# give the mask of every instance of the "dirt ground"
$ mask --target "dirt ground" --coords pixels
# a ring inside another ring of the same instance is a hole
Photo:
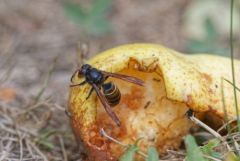
[[[152,0],[150,4],[148,0],[118,0],[114,1],[108,14],[108,18],[112,26],[112,32],[99,36],[92,36],[84,34],[80,26],[69,20],[64,13],[62,1],[54,0],[43,0],[39,1],[27,0],[0,0],[0,112],[0,160],[8,161],[19,160],[81,160],[82,156],[74,139],[65,110],[67,106],[69,83],[71,75],[76,68],[77,46],[78,43],[87,43],[89,50],[89,54],[85,57],[89,58],[99,52],[112,47],[123,44],[139,42],[157,43],[181,51],[185,51],[186,39],[182,33],[182,25],[183,17],[186,7],[192,2],[189,0],[174,0],[170,1],[158,0]],[[85,4],[90,2],[81,0],[81,4]]]

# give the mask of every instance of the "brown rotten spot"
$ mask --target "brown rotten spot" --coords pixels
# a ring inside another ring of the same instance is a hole
[[[146,44],[134,44],[119,47],[106,51],[86,62],[96,68],[104,71],[123,74],[136,77],[144,81],[146,85],[143,87],[114,78],[110,78],[106,81],[111,81],[118,86],[121,93],[121,99],[119,104],[112,109],[121,121],[121,125],[119,128],[107,114],[95,93],[86,101],[86,98],[91,87],[89,84],[82,86],[75,86],[70,89],[69,106],[69,110],[71,114],[71,120],[73,129],[78,140],[82,140],[89,155],[89,160],[101,161],[106,160],[116,160],[123,152],[123,147],[115,143],[100,135],[99,130],[103,127],[107,134],[125,144],[133,144],[138,138],[142,138],[139,145],[142,150],[146,151],[147,147],[151,145],[156,146],[160,153],[164,153],[168,149],[177,149],[179,146],[183,137],[188,133],[190,128],[195,125],[185,117],[185,113],[189,108],[203,115],[211,125],[211,118],[218,118],[218,122],[213,124],[221,124],[221,120],[224,116],[221,90],[222,86],[221,83],[222,77],[231,81],[231,67],[229,59],[216,56],[206,55],[202,54],[198,55],[185,55],[158,45]],[[223,85],[225,96],[225,102],[228,114],[230,119],[234,119],[236,115],[234,103],[233,90],[232,85],[224,81]],[[240,83],[240,63],[236,60],[235,64],[237,83],[237,87]],[[73,83],[77,84],[83,81],[85,77],[80,77],[76,73],[73,78]]]

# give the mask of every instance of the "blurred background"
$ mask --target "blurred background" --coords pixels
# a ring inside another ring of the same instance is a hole
[[[138,42],[147,43],[156,43],[184,53],[209,53],[229,57],[229,50],[230,2],[225,0],[150,0],[73,0],[69,1],[51,0],[0,0],[0,160],[81,160],[82,156],[74,139],[65,110],[67,104],[69,81],[72,73],[82,61],[79,57],[81,47],[89,52],[83,57],[87,59],[99,52],[119,45]],[[236,0],[233,25],[235,50],[235,56],[239,58],[240,44],[240,0]]]

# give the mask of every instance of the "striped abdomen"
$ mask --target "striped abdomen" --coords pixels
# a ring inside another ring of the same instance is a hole
[[[107,100],[109,105],[111,106],[115,106],[116,105],[120,102],[121,94],[119,90],[115,84],[111,82],[107,83],[106,83],[102,85],[103,89],[104,96],[105,96]]]

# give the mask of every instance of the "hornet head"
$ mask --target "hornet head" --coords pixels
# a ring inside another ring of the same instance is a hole
[[[85,64],[83,65],[82,66],[80,70],[79,69],[79,74],[85,75],[88,70],[92,68],[89,64]]]

